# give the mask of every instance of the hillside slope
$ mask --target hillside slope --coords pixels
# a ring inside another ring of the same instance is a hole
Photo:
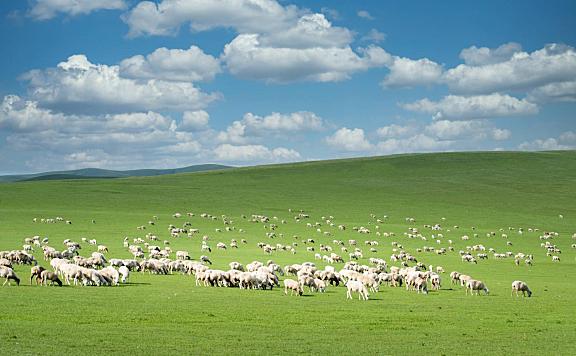
[[[187,173],[225,169],[232,167],[215,164],[204,164],[202,165],[195,165],[181,168],[171,169],[149,169],[127,170],[123,171],[119,170],[111,170],[95,168],[88,168],[75,170],[47,172],[31,174],[15,175],[8,175],[0,176],[0,182],[11,182],[37,180],[55,180],[78,179],[116,178],[165,175],[170,174]]]

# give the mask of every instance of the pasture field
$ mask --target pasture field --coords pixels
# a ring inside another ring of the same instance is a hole
[[[331,245],[338,254],[341,250],[331,241],[356,239],[365,256],[359,262],[367,264],[370,257],[389,259],[395,240],[425,265],[444,266],[442,289],[425,295],[383,285],[368,301],[346,300],[346,287],[329,287],[324,294],[306,292],[303,297],[285,296],[282,287],[264,291],[195,286],[193,275],[152,275],[134,272],[128,284],[117,287],[42,287],[29,284],[30,266],[14,266],[22,285],[0,287],[0,355],[105,353],[109,354],[419,354],[576,354],[576,249],[571,248],[576,227],[576,151],[559,152],[513,153],[508,152],[423,154],[265,166],[169,176],[104,180],[42,181],[0,184],[0,250],[21,249],[24,238],[37,235],[51,239],[49,244],[61,250],[63,239],[93,238],[110,249],[108,257],[131,258],[122,244],[124,236],[135,238],[150,232],[169,242],[173,250],[186,250],[197,259],[200,255],[201,235],[209,235],[213,268],[228,269],[227,263],[273,260],[281,265],[311,261],[324,268],[325,263],[316,259],[301,240],[314,238],[317,253],[319,244]],[[512,258],[496,259],[491,256],[474,264],[462,262],[458,251],[479,243],[498,252],[534,254],[534,266],[515,265]],[[448,274],[455,269],[485,282],[490,290],[489,296],[466,296],[462,287],[451,285]],[[540,237],[546,230],[560,234],[549,241],[561,248],[560,262],[553,262],[541,245]],[[277,238],[267,239],[264,224],[250,222],[251,213],[278,218]],[[180,226],[187,220],[201,233],[191,238],[170,238],[168,224]],[[510,296],[510,284],[515,279],[526,281],[535,294],[530,298]],[[269,256],[256,246],[258,242],[287,245],[297,242],[296,254],[278,250]],[[441,255],[416,250],[424,246],[447,247],[450,238],[456,251]],[[216,242],[229,243],[231,239],[248,240],[237,249],[215,250]],[[223,228],[222,213],[233,220],[236,231],[215,232],[215,228]],[[32,222],[33,218],[52,218],[60,215],[73,224]],[[439,233],[423,226],[441,224],[443,237],[439,245],[430,235]],[[334,216],[333,223],[347,225],[346,232],[325,224],[321,216]],[[406,237],[409,227],[416,227],[427,240]],[[305,211],[311,217],[297,222],[289,209]],[[328,237],[305,224],[322,222],[321,230],[333,234]],[[371,253],[364,240],[378,240],[377,252]],[[352,226],[365,226],[372,230],[370,235],[358,234]],[[88,257],[95,247],[83,244],[81,254]],[[49,266],[37,247],[35,255],[42,266]],[[391,237],[376,236],[375,231],[395,233]],[[217,221],[200,217],[202,212],[214,215]],[[148,224],[154,215],[159,216],[154,226]],[[178,219],[171,216],[178,211],[184,215]],[[146,231],[136,229],[146,224]]]

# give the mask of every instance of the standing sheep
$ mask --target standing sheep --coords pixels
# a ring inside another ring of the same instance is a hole
[[[476,291],[476,295],[479,295],[479,290],[483,290],[487,296],[489,294],[489,290],[482,281],[475,280],[473,279],[469,279],[466,283],[466,294],[467,294],[469,290],[472,296],[474,291]]]
[[[352,292],[358,292],[359,294],[359,300],[363,299],[368,301],[369,295],[368,291],[366,287],[362,282],[353,280],[349,280],[346,284],[347,290],[347,299],[352,299]]]

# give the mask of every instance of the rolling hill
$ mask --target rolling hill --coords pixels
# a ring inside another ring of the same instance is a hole
[[[204,164],[202,165],[195,165],[181,168],[171,169],[149,169],[127,170],[111,170],[95,168],[91,168],[63,171],[56,171],[32,174],[14,175],[8,175],[0,176],[0,182],[32,181],[43,180],[89,179],[108,178],[144,177],[145,176],[155,176],[171,174],[201,172],[205,171],[227,169],[233,167],[215,164]]]
[[[0,250],[21,249],[25,238],[37,235],[49,238],[49,244],[61,251],[65,238],[81,242],[81,256],[90,256],[97,246],[82,242],[82,238],[93,239],[109,248],[108,258],[133,258],[123,244],[125,236],[130,244],[155,245],[175,251],[186,250],[195,259],[206,253],[213,263],[209,268],[229,270],[228,262],[273,261],[281,266],[308,261],[323,269],[328,263],[316,257],[328,246],[347,260],[356,247],[365,253],[357,263],[370,265],[370,257],[385,259],[389,266],[401,266],[390,259],[391,254],[406,250],[426,266],[443,266],[442,288],[426,295],[382,284],[378,292],[370,292],[370,301],[346,300],[346,287],[328,286],[326,293],[312,293],[306,288],[303,297],[284,296],[284,289],[254,290],[196,285],[194,276],[175,272],[167,276],[133,271],[128,283],[115,287],[42,287],[29,284],[30,266],[15,265],[22,285],[0,288],[3,309],[0,315],[0,343],[5,354],[61,354],[93,349],[109,354],[155,353],[224,354],[389,354],[412,353],[449,354],[576,354],[576,325],[574,321],[576,285],[572,282],[576,265],[573,235],[576,229],[576,151],[555,152],[491,152],[416,154],[238,168],[213,171],[115,179],[28,181],[0,185]],[[460,271],[486,283],[491,292],[486,296],[468,296],[460,286],[450,282],[449,271]],[[530,299],[510,295],[510,284],[515,279],[526,281],[534,293]],[[463,262],[459,251],[472,251],[481,244],[489,258],[479,259],[477,264]],[[559,262],[553,262],[542,247],[544,231],[552,233],[548,241],[562,251]],[[514,257],[496,258],[493,253],[534,255],[533,265],[515,265]],[[199,234],[170,237],[170,226],[198,228]],[[270,223],[252,222],[252,214],[269,216]],[[50,267],[37,246],[34,255],[41,265]],[[42,223],[40,219],[57,217],[71,222]],[[268,255],[257,244],[272,245],[276,249]],[[200,251],[203,240],[212,246],[212,252]],[[353,227],[367,227],[371,234],[359,234]],[[442,231],[431,231],[433,224],[442,224]],[[239,248],[231,248],[232,239],[238,241]],[[298,218],[301,209],[310,218]],[[218,241],[229,247],[217,250]],[[445,248],[444,255],[433,252]],[[338,271],[344,264],[333,264]]]

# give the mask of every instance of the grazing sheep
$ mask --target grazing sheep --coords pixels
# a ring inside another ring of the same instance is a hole
[[[349,280],[346,284],[347,290],[347,299],[352,299],[352,292],[358,292],[359,294],[359,300],[363,299],[368,301],[369,295],[368,291],[366,287],[362,282],[353,280]]]
[[[517,280],[512,282],[512,290],[511,295],[513,294],[512,293],[516,292],[516,296],[519,296],[518,292],[521,291],[523,296],[526,296],[526,292],[530,298],[532,294],[532,291],[531,291],[526,283],[522,281]]]
[[[303,294],[303,290],[301,286],[297,281],[290,279],[285,279],[283,283],[284,283],[285,289],[285,295],[287,295],[289,290],[291,291],[290,295],[292,296],[295,291],[299,297]]]
[[[476,295],[479,295],[479,290],[483,290],[487,296],[489,294],[489,290],[482,281],[475,280],[471,279],[469,279],[466,283],[466,294],[467,294],[469,290],[472,296],[473,295],[473,291],[476,291]]]
[[[42,284],[46,286],[48,285],[48,281],[50,281],[50,285],[54,285],[54,283],[58,284],[58,286],[62,287],[62,283],[57,274],[51,271],[45,270],[41,272],[41,274]]]
[[[326,289],[326,282],[320,279],[316,278],[314,280],[314,289],[319,292],[324,293]]]
[[[413,283],[414,287],[417,291],[417,293],[423,292],[421,293],[425,294],[428,294],[427,284],[427,280],[426,279],[421,277],[417,277],[414,281]]]
[[[32,281],[35,276],[36,278],[36,285],[38,285],[39,281],[41,284],[42,280],[41,273],[46,269],[41,266],[33,266],[31,269],[30,284],[32,284]]]
[[[119,267],[118,271],[121,277],[121,282],[125,284],[126,283],[128,278],[129,278],[130,273],[129,268],[123,265]]]
[[[18,286],[20,282],[20,280],[12,268],[4,266],[0,266],[0,278],[5,278],[5,282],[3,283],[3,287],[7,282],[9,286],[10,284],[11,286],[10,280],[14,280]]]

